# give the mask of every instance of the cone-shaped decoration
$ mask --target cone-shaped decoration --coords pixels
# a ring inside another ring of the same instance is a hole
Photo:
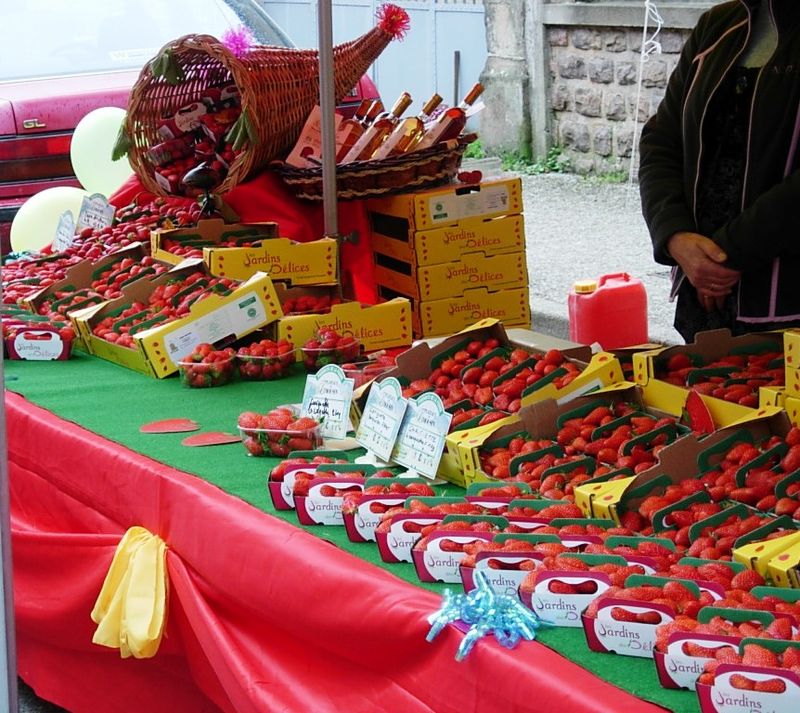
[[[190,35],[169,43],[145,66],[132,90],[124,131],[130,141],[129,158],[134,169],[146,188],[160,194],[164,193],[153,177],[153,169],[144,156],[148,148],[161,142],[158,129],[163,120],[189,104],[201,101],[207,87],[236,83],[241,96],[242,118],[236,132],[243,150],[232,164],[220,191],[228,190],[257,169],[288,153],[296,140],[308,115],[319,99],[318,51],[254,45],[238,57],[214,37],[203,35]],[[378,24],[361,38],[334,47],[334,92],[337,103],[349,92],[392,39],[402,37],[410,25],[407,13],[399,6],[385,5],[378,10]]]

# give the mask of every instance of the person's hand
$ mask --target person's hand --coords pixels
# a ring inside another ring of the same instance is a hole
[[[740,279],[741,273],[722,264],[728,259],[726,253],[710,239],[700,234],[689,232],[678,232],[671,236],[666,246],[670,254],[682,268],[687,278],[696,289],[700,303],[709,311],[721,308],[725,298]]]

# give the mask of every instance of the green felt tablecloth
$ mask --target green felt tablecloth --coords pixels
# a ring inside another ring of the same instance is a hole
[[[236,433],[236,417],[244,410],[265,412],[276,405],[301,401],[304,379],[300,372],[287,379],[269,382],[234,382],[222,387],[207,389],[191,389],[182,385],[177,377],[155,380],[108,362],[76,352],[70,360],[61,362],[4,362],[6,387],[63,418],[74,422],[98,434],[175,468],[194,474],[266,512],[300,527],[294,511],[274,511],[265,485],[268,472],[278,459],[248,457],[240,444],[195,448],[183,447],[180,442],[187,434],[143,435],[138,430],[143,423],[168,418],[184,417],[196,420],[203,430],[220,430]],[[588,650],[582,629],[555,628],[540,632],[538,640],[604,679],[640,697],[679,713],[699,710],[695,692],[661,689],[652,660],[595,653]],[[381,561],[375,543],[351,543],[341,527],[305,527],[308,531],[416,585],[440,592],[445,586],[419,583],[412,564],[386,564]],[[462,494],[463,490],[455,486],[443,486],[448,494]]]

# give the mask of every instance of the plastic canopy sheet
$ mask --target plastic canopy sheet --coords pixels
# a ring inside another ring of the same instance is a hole
[[[341,528],[299,528],[293,512],[271,514],[264,478],[276,459],[247,458],[239,445],[210,448],[182,448],[183,433],[146,436],[137,431],[145,421],[177,416],[193,417],[207,429],[229,429],[239,411],[263,409],[298,398],[303,381],[300,375],[276,382],[235,382],[219,389],[190,390],[174,379],[157,381],[79,353],[67,362],[5,362],[8,386],[28,396],[6,393],[19,672],[40,695],[78,713],[248,711],[472,711],[646,712],[663,710],[621,690],[537,642],[523,642],[511,652],[487,638],[460,664],[453,658],[462,634],[448,627],[433,643],[426,643],[427,616],[439,607],[441,585],[418,586],[412,565],[379,566],[375,545],[349,543]],[[120,538],[131,525],[143,526],[167,541],[170,591],[167,632],[154,659],[121,659],[116,651],[91,644],[94,625],[89,616]],[[694,693],[660,690],[651,661],[588,652],[581,630],[552,629],[540,633],[543,641],[622,687],[681,712],[698,710]]]

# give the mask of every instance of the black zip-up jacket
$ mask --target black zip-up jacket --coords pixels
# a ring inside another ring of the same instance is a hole
[[[767,4],[778,32],[778,49],[758,73],[751,108],[741,214],[710,236],[728,255],[728,265],[743,272],[738,288],[738,320],[756,324],[800,320],[800,177],[797,146],[800,135],[800,0],[761,0]],[[713,94],[746,47],[750,37],[752,18],[759,0],[734,0],[717,6],[703,14],[686,43],[657,112],[644,126],[641,139],[639,180],[643,211],[653,242],[656,262],[675,265],[665,246],[670,236],[679,231],[698,232],[695,213],[703,154],[703,124]]]

